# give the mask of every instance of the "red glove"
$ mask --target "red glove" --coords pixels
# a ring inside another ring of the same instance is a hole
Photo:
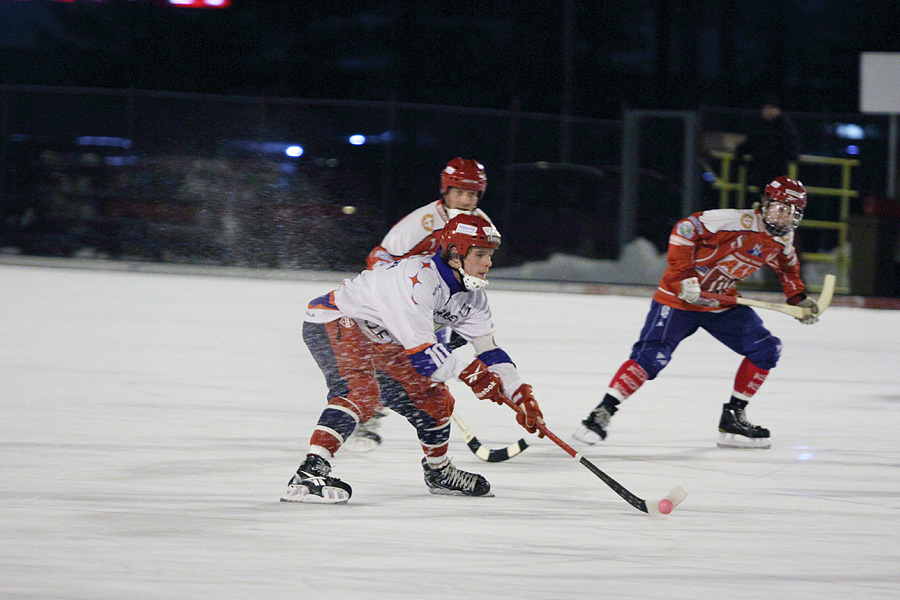
[[[464,369],[460,372],[460,379],[473,390],[474,394],[480,399],[488,399],[499,404],[503,404],[503,397],[501,389],[502,385],[500,377],[495,373],[491,372],[485,364],[477,358]]]
[[[517,415],[517,419],[518,423],[531,433],[537,433],[540,438],[544,438],[544,433],[537,427],[544,424],[542,412],[536,400],[533,395],[532,387],[527,384],[522,384],[513,394],[512,399],[520,411]]]

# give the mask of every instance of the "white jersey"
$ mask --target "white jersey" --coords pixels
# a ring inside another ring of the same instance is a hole
[[[483,290],[466,291],[455,278],[451,269],[437,257],[414,256],[391,264],[382,264],[363,272],[352,280],[345,280],[338,289],[311,302],[304,321],[323,323],[346,317],[353,319],[365,334],[375,343],[395,343],[403,347],[417,372],[436,381],[445,381],[458,376],[466,364],[436,339],[435,331],[446,325],[472,343],[479,358],[502,377],[504,390],[515,390],[522,382],[507,354],[495,345],[493,335],[495,331],[486,294]]]
[[[433,255],[437,250],[440,243],[440,234],[449,219],[442,200],[436,200],[411,212],[395,224],[384,237],[380,245],[371,252],[366,262],[370,268],[379,262],[391,262],[395,260],[418,254]],[[482,210],[476,208],[472,214],[491,221]]]
[[[416,247],[427,238],[431,237],[434,231],[441,230],[448,221],[441,200],[436,200],[411,212],[395,224],[382,240],[381,246],[393,256],[404,256]],[[438,248],[436,243],[427,248],[423,248],[422,253],[433,253]]]

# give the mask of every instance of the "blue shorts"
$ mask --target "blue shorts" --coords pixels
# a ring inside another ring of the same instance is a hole
[[[647,373],[649,379],[654,379],[668,363],[673,352],[680,342],[702,328],[733,351],[748,358],[757,368],[769,370],[775,367],[781,352],[781,341],[765,328],[759,316],[750,307],[742,305],[720,312],[702,312],[677,309],[653,301],[639,339],[633,346],[630,358],[640,365]]]

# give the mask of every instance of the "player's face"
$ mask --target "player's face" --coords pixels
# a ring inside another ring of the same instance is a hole
[[[766,222],[777,227],[785,228],[789,229],[793,227],[794,213],[794,205],[776,201],[770,201],[766,209],[764,217]]]
[[[492,264],[492,256],[495,249],[483,248],[472,248],[463,261],[463,268],[467,274],[477,277],[481,279],[486,279],[487,274]]]
[[[473,211],[477,207],[479,199],[479,192],[471,190],[467,190],[450,187],[444,198],[444,203],[447,208],[454,210],[469,212]]]

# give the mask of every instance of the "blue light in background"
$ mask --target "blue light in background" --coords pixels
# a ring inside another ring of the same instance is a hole
[[[860,151],[859,147],[855,145],[848,145],[845,150],[846,153],[850,155],[858,155]]]
[[[132,145],[132,141],[129,139],[116,137],[100,136],[80,136],[76,138],[76,144],[84,146],[103,146],[116,147],[126,149],[130,149]]]
[[[295,158],[302,156],[304,150],[302,146],[296,145],[292,145],[287,147],[284,151],[287,156]]]
[[[702,177],[704,181],[711,183],[715,181],[715,175],[712,173],[707,171],[703,173]]]
[[[366,136],[359,134],[349,136],[348,140],[350,144],[356,146],[360,146],[366,143]]]
[[[859,140],[866,138],[864,129],[859,125],[851,123],[839,123],[835,125],[835,134],[839,137],[846,139]]]

